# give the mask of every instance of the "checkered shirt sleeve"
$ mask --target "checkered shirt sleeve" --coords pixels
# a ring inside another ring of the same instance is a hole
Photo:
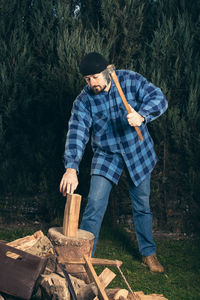
[[[87,143],[89,139],[89,133],[92,122],[92,120],[89,109],[91,105],[88,103],[88,99],[85,93],[81,93],[79,97],[74,101],[71,117],[69,121],[68,131],[66,140],[64,156],[65,168],[71,168],[75,169],[79,172],[79,165],[81,160]]]

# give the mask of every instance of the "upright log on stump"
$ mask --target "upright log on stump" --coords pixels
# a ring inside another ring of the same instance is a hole
[[[84,254],[91,258],[93,246],[94,235],[89,232],[84,230],[78,229],[78,221],[79,217],[81,196],[77,194],[68,194],[67,199],[64,217],[63,227],[59,227],[49,228],[48,235],[58,255],[58,259],[65,264],[66,271],[70,274],[87,282],[89,281],[87,274],[83,265],[71,263],[70,262],[84,257]]]
[[[68,194],[67,198],[67,202],[66,202],[64,215],[63,226],[63,234],[68,237],[77,237],[78,224],[79,220],[80,208],[81,200],[81,196],[77,194]]]

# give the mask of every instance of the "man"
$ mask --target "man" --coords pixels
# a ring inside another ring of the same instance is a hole
[[[91,52],[84,56],[80,65],[80,70],[87,84],[76,99],[73,106],[72,113],[69,123],[69,130],[67,135],[65,152],[64,157],[66,170],[60,184],[60,190],[63,195],[67,193],[73,193],[78,184],[77,174],[80,162],[91,132],[94,155],[92,160],[90,189],[86,208],[82,220],[80,228],[91,232],[95,235],[93,254],[94,253],[101,225],[107,206],[110,192],[114,184],[117,184],[123,169],[127,170],[129,184],[130,196],[132,203],[134,224],[143,264],[149,267],[152,272],[158,272],[163,273],[164,269],[156,257],[156,246],[153,239],[152,230],[152,216],[149,205],[150,185],[150,175],[157,161],[153,146],[153,142],[149,134],[147,127],[147,123],[159,117],[167,108],[167,102],[161,90],[150,83],[143,77],[139,74],[128,70],[117,70],[116,73],[126,98],[131,108],[132,112],[128,115],[117,90],[106,68],[109,64],[102,55],[95,52]],[[136,132],[133,126],[139,126],[144,139],[140,141]]]

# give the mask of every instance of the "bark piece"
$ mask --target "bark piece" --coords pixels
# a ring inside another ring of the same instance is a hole
[[[79,289],[78,293],[77,291],[77,296],[78,300],[86,300],[84,299],[91,300],[98,300],[98,289],[95,283],[93,282]],[[109,285],[110,282],[115,278],[116,274],[115,274],[110,270],[107,268],[106,267],[100,275],[99,274],[99,279],[103,288],[104,288]]]

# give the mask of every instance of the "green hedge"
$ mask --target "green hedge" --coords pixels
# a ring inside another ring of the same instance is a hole
[[[199,228],[199,215],[200,209],[199,196],[200,190],[199,186],[200,176],[199,167],[200,149],[199,144],[200,136],[199,89],[200,61],[199,47],[200,43],[199,8],[198,0],[191,3],[187,1],[152,1],[142,0],[116,1],[112,0],[92,1],[43,1],[35,0],[9,1],[1,0],[0,5],[0,78],[1,91],[0,100],[0,184],[2,197],[13,197],[41,195],[41,205],[54,213],[62,207],[57,200],[62,201],[58,190],[59,182],[63,172],[63,153],[68,120],[74,99],[84,85],[78,70],[78,65],[83,54],[94,50],[100,52],[119,68],[130,68],[142,74],[155,84],[162,88],[169,102],[169,109],[161,118],[150,125],[150,130],[154,138],[156,151],[160,159],[152,177],[152,208],[156,219],[155,227],[180,231],[193,231]],[[122,177],[118,192],[113,193],[109,212],[114,219],[118,219],[120,213],[126,212],[126,207],[130,206],[127,191],[123,189],[127,179]],[[79,192],[86,196],[88,187],[91,152],[89,147],[81,166]]]

